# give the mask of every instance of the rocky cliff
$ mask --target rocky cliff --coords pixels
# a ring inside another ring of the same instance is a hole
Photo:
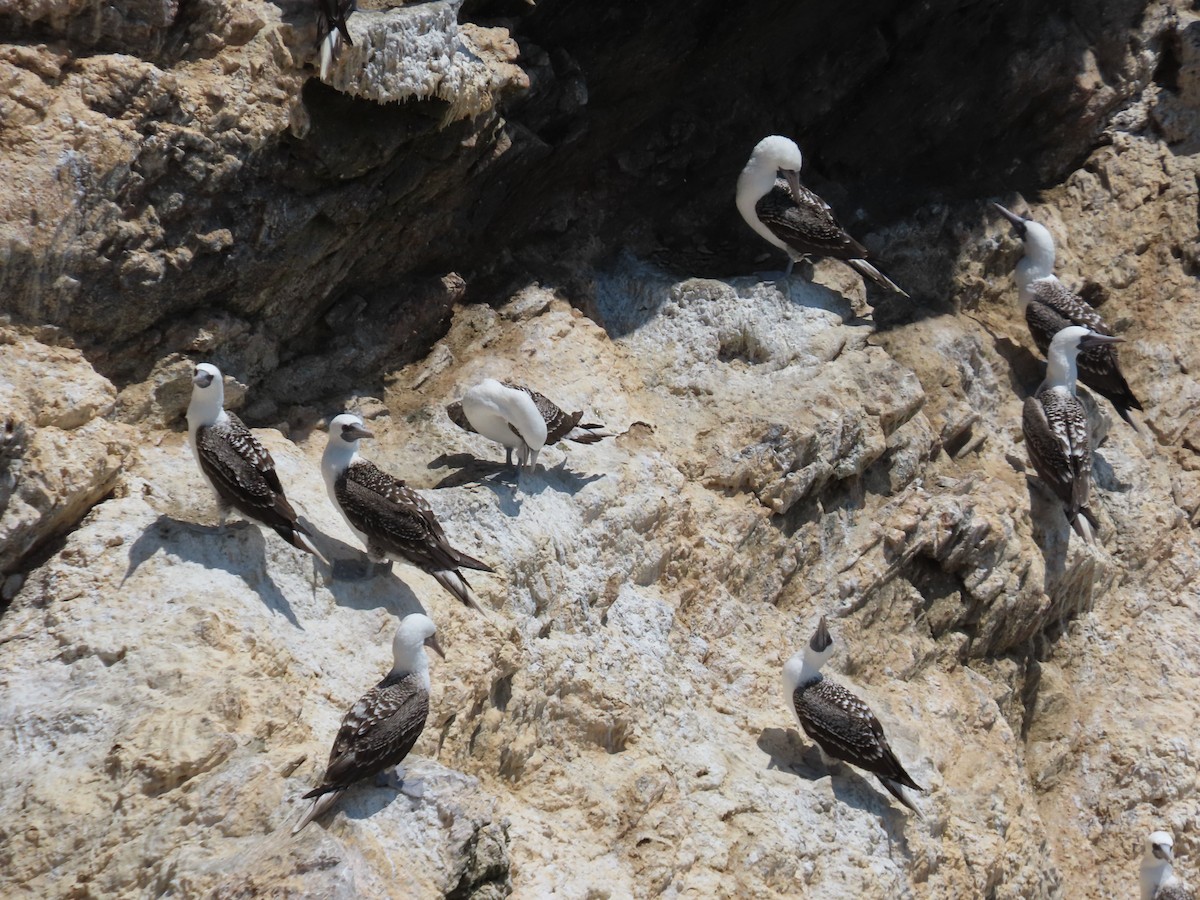
[[[1095,1],[1035,10],[1019,3],[863,3],[854,11],[799,4],[657,4],[372,3],[350,19],[353,40],[324,85],[312,70],[315,18],[310,3],[0,3],[0,147],[9,177],[0,197],[0,735],[0,889],[7,896],[643,897],[1125,897],[1134,894],[1140,840],[1155,827],[1174,832],[1179,871],[1200,878],[1198,785],[1200,428],[1196,286],[1200,245],[1200,19],[1174,4]],[[1019,410],[1043,372],[1014,303],[1019,244],[986,205],[992,198],[1029,213],[1055,233],[1061,278],[1100,286],[1128,376],[1146,407],[1141,435],[1092,402],[1101,542],[1086,548],[1029,474]],[[365,455],[425,493],[456,545],[496,567],[472,581],[495,622],[468,612],[412,567],[374,573],[326,496],[318,468],[327,416],[357,409],[377,436]],[[322,824],[290,837],[345,709],[386,671],[397,616],[421,608],[433,615],[448,656],[434,662],[430,721],[408,764],[409,789],[356,787]],[[782,263],[738,220],[732,182],[758,136],[791,133],[806,151],[806,175],[915,299],[871,296],[841,264],[823,261],[787,281],[750,274]],[[192,361],[204,358],[227,371],[227,396],[272,452],[289,495],[334,563],[325,568],[254,524],[221,528],[182,431]],[[860,772],[825,767],[780,696],[780,669],[826,613],[836,641],[831,673],[870,701],[911,774],[929,791],[912,817]],[[442,408],[484,375],[521,380],[619,434],[595,446],[546,449],[538,473],[515,478],[492,443],[454,427]]]

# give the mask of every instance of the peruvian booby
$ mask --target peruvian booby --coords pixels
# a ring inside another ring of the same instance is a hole
[[[1087,505],[1090,493],[1092,461],[1086,410],[1076,396],[1077,358],[1083,350],[1122,341],[1122,338],[1098,334],[1082,326],[1073,325],[1060,330],[1050,342],[1046,377],[1034,395],[1025,400],[1022,421],[1023,431],[1030,459],[1039,476],[1063,504],[1067,518],[1080,537],[1091,544],[1098,523]]]
[[[1048,229],[1033,220],[1022,217],[993,202],[994,207],[1007,219],[1024,246],[1024,256],[1018,263],[1015,271],[1020,303],[1031,335],[1040,352],[1046,355],[1054,335],[1070,325],[1082,326],[1098,334],[1107,336],[1110,332],[1099,313],[1078,294],[1065,287],[1054,274],[1055,252],[1054,241]],[[1143,409],[1120,369],[1117,349],[1109,345],[1097,345],[1080,352],[1077,363],[1079,380],[1109,400],[1120,416],[1137,430],[1130,411]]]
[[[605,430],[602,424],[582,422],[583,412],[567,413],[542,394],[522,385],[505,382],[502,387],[523,392],[531,398],[546,427],[544,446],[554,445],[564,440],[582,444],[595,443],[613,435]],[[474,433],[479,433],[465,413],[462,400],[448,405],[446,411],[450,419],[463,430]],[[506,464],[511,465],[513,449],[518,449],[520,462],[525,463],[521,454],[526,449],[515,443],[511,445],[506,443]],[[510,432],[520,439],[520,434],[509,425]],[[508,440],[513,439],[506,433]]]
[[[358,455],[359,440],[373,437],[358,416],[346,413],[337,416],[331,421],[321,467],[331,502],[365,546],[372,560],[378,562],[391,558],[414,565],[429,574],[457,599],[479,611],[484,612],[461,571],[463,567],[485,572],[494,571],[488,565],[455,549],[449,544],[442,527],[428,502],[418,493]]]
[[[919,814],[914,804],[902,791],[901,786],[924,791],[907,773],[894,754],[875,715],[861,699],[821,674],[820,669],[832,654],[832,639],[824,615],[806,648],[792,656],[784,666],[783,679],[785,698],[793,710],[801,728],[817,744],[823,759],[836,758],[875,774],[886,789],[904,805]]]
[[[787,253],[788,261],[785,275],[790,276],[795,262],[811,255],[840,259],[882,287],[908,298],[904,291],[866,260],[868,250],[855,240],[838,224],[829,205],[798,181],[803,157],[795,142],[783,136],[773,135],[761,140],[755,147],[737,182],[736,203],[741,214],[749,226],[771,244]]]
[[[331,807],[345,790],[357,781],[380,774],[402,762],[422,733],[428,715],[430,691],[429,662],[424,648],[428,646],[444,658],[444,654],[436,639],[436,626],[426,615],[414,612],[403,619],[393,640],[394,665],[385,678],[356,702],[344,716],[332,747],[322,784],[302,796],[314,800],[313,805],[293,830],[293,835]]]
[[[269,452],[235,414],[223,409],[224,394],[222,373],[215,365],[200,362],[195,368],[192,394],[186,415],[189,427],[189,443],[204,476],[216,494],[222,523],[230,507],[271,528],[290,544],[313,555],[328,565],[328,561],[311,543],[307,529],[298,522],[296,512],[286,498]]]
[[[511,465],[513,449],[517,451],[518,467],[533,471],[539,451],[547,444],[550,431],[548,423],[534,398],[534,392],[501,383],[494,379],[488,378],[466,391],[460,403],[447,406],[447,413],[455,423],[469,431],[473,431],[501,444],[506,448],[506,463]]]
[[[354,46],[348,29],[347,18],[356,10],[356,0],[317,0],[317,43],[320,48],[320,71],[322,81],[326,81],[332,62],[336,59],[343,39],[347,45]]]
[[[1166,831],[1157,831],[1149,834],[1140,869],[1141,900],[1196,900],[1196,895],[1183,884],[1173,872],[1173,837]]]

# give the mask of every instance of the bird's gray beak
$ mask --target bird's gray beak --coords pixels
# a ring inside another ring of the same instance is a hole
[[[793,199],[799,204],[801,195],[799,180],[799,173],[794,170],[782,170],[792,192]]]
[[[831,645],[832,641],[827,625],[825,616],[822,616],[818,626],[810,642],[810,646],[814,651],[819,653],[824,651]]]
[[[1010,223],[1017,237],[1024,241],[1026,237],[1026,220],[1022,217],[1014,213],[997,203],[992,202],[992,206],[1000,212]]]
[[[445,654],[437,639],[436,634],[429,636],[424,642],[424,646],[428,647],[438,654],[441,658],[445,659]]]
[[[1092,332],[1082,337],[1079,342],[1079,346],[1081,350],[1091,347],[1123,342],[1125,338],[1100,334]]]
[[[1173,862],[1173,854],[1171,848],[1165,845],[1155,843],[1152,849],[1153,855],[1157,858],[1165,860],[1169,862]]]
[[[210,386],[214,378],[213,374],[204,370],[196,369],[194,373],[193,381],[196,386],[202,389],[206,388]]]
[[[351,440],[367,439],[374,438],[374,434],[363,426],[351,426],[343,431],[344,438]]]

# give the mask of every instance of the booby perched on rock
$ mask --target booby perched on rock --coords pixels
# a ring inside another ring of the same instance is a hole
[[[215,365],[200,362],[195,368],[192,394],[186,415],[189,427],[189,443],[205,478],[216,494],[222,523],[231,506],[248,517],[269,526],[287,542],[328,564],[324,556],[316,549],[308,538],[309,532],[298,522],[296,512],[286,498],[270,454],[236,415],[223,409],[224,394],[222,374]]]
[[[436,626],[427,616],[414,612],[403,619],[393,640],[394,665],[386,677],[356,702],[344,716],[332,748],[322,784],[304,795],[305,799],[315,798],[313,805],[293,830],[293,835],[331,807],[345,790],[357,781],[380,774],[404,761],[422,732],[428,715],[430,691],[429,663],[425,650],[426,645],[445,658],[436,638]]]
[[[349,413],[336,416],[330,424],[327,445],[322,458],[322,472],[331,501],[364,545],[373,561],[381,562],[391,558],[414,565],[431,575],[456,598],[479,611],[483,611],[460,569],[464,567],[486,572],[494,571],[487,565],[453,548],[428,502],[415,491],[358,455],[359,440],[374,437],[363,425],[361,418]]]
[[[1173,837],[1166,831],[1156,831],[1149,835],[1140,870],[1141,900],[1196,900],[1196,894],[1188,889],[1173,872]]]
[[[446,411],[454,422],[467,430],[476,432],[506,447],[506,463],[512,464],[512,451],[517,450],[518,466],[533,471],[540,451],[548,441],[549,431],[547,420],[539,409],[531,391],[503,384],[490,377],[466,391],[460,404],[451,404]],[[460,413],[466,424],[457,417]]]
[[[867,250],[849,235],[837,222],[829,205],[813,192],[799,183],[802,155],[796,143],[785,137],[773,135],[761,140],[755,147],[737,182],[736,203],[741,214],[749,226],[770,243],[789,254],[786,275],[790,275],[796,261],[811,255],[841,259],[880,286],[905,297],[909,295],[867,261]]]
[[[1033,220],[1022,217],[997,204],[992,204],[1010,223],[1014,232],[1024,243],[1024,255],[1016,267],[1016,279],[1019,291],[1019,301],[1032,337],[1040,352],[1045,356],[1054,336],[1069,325],[1080,325],[1102,336],[1110,333],[1099,313],[1078,294],[1065,287],[1053,273],[1055,258],[1054,241],[1048,229]],[[1077,361],[1079,380],[1108,399],[1122,418],[1137,430],[1130,411],[1143,409],[1121,372],[1117,349],[1108,345],[1096,345],[1080,353]]]
[[[1073,325],[1060,330],[1050,342],[1046,378],[1033,396],[1025,400],[1022,421],[1023,431],[1030,459],[1039,476],[1061,501],[1068,520],[1082,538],[1091,544],[1097,521],[1087,505],[1090,493],[1092,462],[1086,411],[1076,396],[1077,357],[1088,348],[1119,342],[1124,339],[1090,332],[1086,327]]]
[[[317,24],[317,42],[320,48],[320,70],[322,82],[327,80],[328,72],[340,49],[340,44],[344,40],[347,45],[354,46],[348,29],[347,18],[356,10],[356,0],[317,0],[318,17]]]
[[[860,699],[841,686],[825,678],[819,670],[832,654],[832,640],[823,615],[806,649],[792,656],[784,666],[783,679],[785,698],[792,708],[803,731],[816,742],[824,759],[836,758],[876,775],[885,788],[904,805],[915,812],[919,812],[900,786],[925,791],[905,771],[887,742],[881,725],[869,707]]]
[[[506,382],[503,387],[523,392],[531,398],[546,427],[544,446],[554,445],[564,440],[582,444],[596,443],[612,434],[603,430],[605,426],[595,423],[582,423],[583,411],[568,414],[542,394],[524,386]],[[463,401],[448,404],[446,411],[451,420],[461,428],[469,432],[480,433],[465,414]],[[521,450],[520,444],[506,444],[506,464],[511,465],[513,448]],[[509,425],[509,431],[520,437]],[[519,462],[524,462],[519,453]]]

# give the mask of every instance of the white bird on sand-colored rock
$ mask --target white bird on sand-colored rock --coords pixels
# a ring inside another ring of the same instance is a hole
[[[1196,900],[1196,894],[1187,888],[1174,873],[1173,868],[1174,855],[1173,850],[1174,842],[1170,833],[1163,831],[1155,831],[1149,835],[1140,868],[1141,900]]]

